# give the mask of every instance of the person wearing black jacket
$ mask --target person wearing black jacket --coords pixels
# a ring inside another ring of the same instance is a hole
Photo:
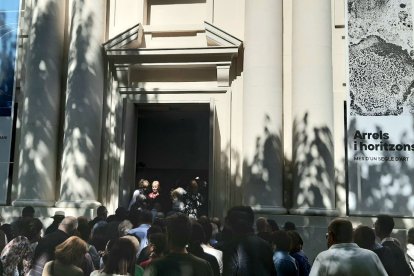
[[[74,234],[78,226],[78,220],[74,217],[68,216],[63,219],[56,231],[48,235],[41,239],[36,247],[34,254],[32,268],[29,274],[30,276],[41,275],[45,264],[49,261],[54,260],[54,254],[56,247],[67,239]]]
[[[214,276],[218,276],[220,275],[220,271],[218,262],[216,258],[212,255],[205,252],[201,246],[203,240],[204,242],[205,238],[205,234],[203,228],[200,223],[196,222],[197,221],[192,221],[192,229],[190,242],[188,247],[188,251],[195,256],[205,260],[209,263],[213,271]]]
[[[404,252],[399,243],[397,239],[391,238],[391,234],[394,227],[394,221],[392,217],[388,215],[379,215],[374,225],[375,233],[381,241],[381,245],[390,249],[392,253],[392,258],[394,263],[393,267],[395,268],[393,272],[389,275],[396,276],[406,276],[411,275],[411,269],[406,261]]]
[[[235,206],[230,209],[227,214],[223,231],[223,241],[218,249],[223,251],[223,275],[254,276],[272,276],[277,274],[273,263],[273,254],[271,246],[265,241],[254,234],[253,226],[254,222],[254,214],[252,208],[247,206]]]

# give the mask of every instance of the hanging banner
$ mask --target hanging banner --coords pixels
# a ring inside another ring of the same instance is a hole
[[[348,199],[349,214],[374,215],[385,213],[397,216],[414,216],[414,61],[412,7],[411,0],[347,0],[349,92],[347,112]]]
[[[17,51],[17,40],[20,0],[1,0],[0,3],[0,204],[6,204],[9,179],[10,158],[12,134],[13,116],[13,111],[15,84],[16,53]]]

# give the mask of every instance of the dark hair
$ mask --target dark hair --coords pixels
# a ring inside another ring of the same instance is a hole
[[[191,223],[192,227],[191,231],[191,239],[190,243],[196,245],[200,245],[205,239],[205,234],[203,228],[200,223],[196,222],[197,221],[192,221]]]
[[[380,215],[378,215],[375,224],[377,228],[380,233],[385,235],[388,236],[390,235],[395,225],[394,226],[394,221],[392,217],[388,215],[382,214]]]
[[[84,241],[88,242],[90,238],[91,231],[87,218],[82,216],[83,217],[78,217],[78,225],[77,229],[79,234],[79,237],[83,239]]]
[[[349,220],[342,218],[337,218],[332,221],[331,222],[328,227],[328,231],[333,235],[334,241],[336,243],[347,243],[352,242],[353,235],[353,231],[352,224]]]
[[[159,256],[165,253],[166,249],[166,244],[167,242],[166,235],[162,233],[153,233],[149,238],[149,242],[154,246],[154,250],[153,252],[158,256]]]
[[[284,223],[283,229],[286,231],[292,231],[296,230],[296,225],[292,222],[288,221]]]
[[[290,237],[285,230],[279,230],[274,232],[273,231],[271,239],[273,244],[276,246],[276,251],[290,251],[292,242]]]
[[[206,244],[209,242],[212,236],[212,225],[210,221],[207,217],[203,216],[204,217],[200,217],[200,218],[198,221],[202,227],[204,232],[205,236],[204,240],[202,242]]]
[[[99,217],[106,216],[108,212],[106,207],[102,205],[98,207],[97,210],[97,216]]]
[[[291,245],[291,252],[299,252],[301,249],[303,245],[303,241],[299,233],[295,231],[287,231],[287,233],[291,239],[292,244]]]
[[[148,223],[148,224],[152,223],[153,219],[153,216],[151,211],[147,210],[142,210],[140,215],[140,219],[141,223]]]
[[[162,228],[157,225],[152,225],[152,226],[148,228],[147,233],[148,238],[150,238],[150,236],[154,234],[163,233]]]
[[[217,225],[219,231],[221,230],[221,226],[222,226],[220,219],[217,217],[213,217],[212,219],[211,217],[211,222]]]
[[[121,206],[119,207],[115,210],[115,212],[116,220],[118,221],[122,221],[128,218],[128,212],[126,208]]]
[[[276,221],[273,219],[267,219],[267,221],[270,226],[272,232],[279,230],[280,230],[278,225]]]
[[[266,232],[268,230],[268,226],[269,226],[266,218],[264,217],[260,217],[256,219],[256,228],[257,232]]]
[[[248,234],[253,233],[254,215],[252,208],[249,206],[235,206],[228,210],[226,218],[226,222],[227,226],[229,226],[232,232],[236,234]]]
[[[34,217],[35,211],[33,207],[31,206],[27,206],[23,208],[22,213],[22,217]]]
[[[170,245],[174,247],[183,248],[189,243],[191,235],[192,229],[191,223],[189,219],[186,215],[182,214],[175,214],[167,219],[167,229],[168,241]]]
[[[407,233],[407,242],[413,244],[414,244],[414,228],[410,228]]]
[[[164,218],[155,218],[152,224],[152,226],[156,226],[160,228],[163,233],[167,232],[166,231],[166,219]]]
[[[129,274],[134,275],[135,271],[136,250],[132,242],[128,239],[122,238],[117,238],[113,243],[110,249],[103,271],[108,274],[120,274],[125,275]]]
[[[40,220],[36,218],[26,217],[22,217],[17,220],[13,225],[12,223],[12,232],[14,237],[20,236],[24,236],[30,240],[31,241],[33,241],[39,234],[43,227],[43,225]]]
[[[355,229],[353,237],[355,242],[359,247],[371,250],[374,247],[375,243],[375,233],[373,229],[367,226],[360,225]]]

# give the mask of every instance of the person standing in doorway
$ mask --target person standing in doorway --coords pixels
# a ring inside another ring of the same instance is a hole
[[[151,185],[151,192],[149,193],[147,198],[150,211],[153,207],[154,207],[156,203],[160,203],[160,182],[156,180],[154,180]]]
[[[187,193],[184,198],[184,213],[185,213],[191,218],[197,218],[201,215],[205,215],[204,214],[200,214],[200,212],[204,203],[204,199],[199,190],[198,184],[196,180],[194,178],[190,183]]]
[[[131,210],[131,208],[140,209],[145,209],[147,204],[147,190],[149,186],[149,181],[145,179],[140,179],[138,182],[129,205],[128,210]]]

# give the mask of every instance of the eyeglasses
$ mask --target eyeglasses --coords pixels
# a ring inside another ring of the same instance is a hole
[[[329,233],[326,233],[325,236],[326,239],[328,239]]]

